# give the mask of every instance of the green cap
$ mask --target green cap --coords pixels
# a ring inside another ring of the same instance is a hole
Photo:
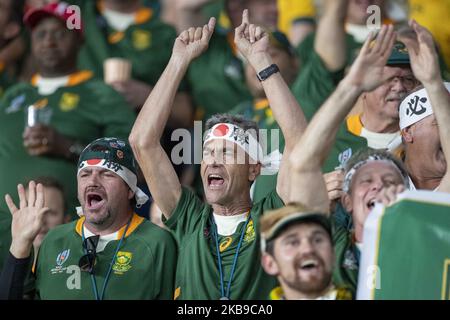
[[[332,231],[331,222],[328,216],[324,213],[311,211],[300,205],[291,205],[293,204],[265,213],[260,220],[261,242],[261,248],[264,252],[266,245],[266,243],[276,238],[287,228],[292,225],[299,223],[315,223],[323,227],[330,237],[332,237]]]
[[[135,159],[131,148],[127,141],[112,137],[108,137],[104,138],[100,138],[92,142],[84,149],[79,158],[78,165],[78,170],[82,169],[87,160],[87,163],[103,160],[106,164],[106,165],[115,166],[119,165],[125,167],[133,173],[137,174]]]
[[[394,45],[390,56],[386,64],[387,65],[410,65],[410,60],[408,51],[406,47],[402,42],[396,41]]]

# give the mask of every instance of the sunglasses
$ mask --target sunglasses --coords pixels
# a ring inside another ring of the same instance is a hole
[[[79,266],[81,271],[88,272],[93,275],[96,256],[96,251],[97,245],[99,241],[100,236],[99,235],[95,235],[84,239],[83,244],[83,248],[86,253],[86,254],[81,257],[79,261]]]

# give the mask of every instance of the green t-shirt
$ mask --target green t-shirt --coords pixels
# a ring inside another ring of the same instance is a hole
[[[104,300],[132,299],[136,300],[153,299],[172,299],[177,252],[176,242],[169,232],[134,214],[129,228],[116,256],[104,295]],[[60,226],[50,231],[44,240],[39,251],[35,272],[36,278],[36,293],[38,298],[43,299],[73,300],[77,299],[90,300],[95,299],[90,274],[79,269],[79,259],[84,255],[81,232],[84,218],[74,222]],[[94,269],[96,281],[99,293],[101,293],[106,276],[115,252],[125,228],[124,226],[119,232],[118,240],[110,241],[102,252],[96,254],[96,263]]]
[[[165,223],[174,233],[179,245],[178,263],[175,284],[175,298],[184,300],[193,299],[207,299],[213,300],[221,298],[220,281],[216,245],[210,225],[210,221],[212,214],[212,207],[202,201],[190,190],[183,188],[181,197],[171,217]],[[252,299],[263,300],[268,298],[271,291],[278,286],[276,278],[266,274],[260,263],[260,248],[259,219],[264,211],[278,208],[284,205],[282,199],[273,190],[266,198],[259,202],[254,204],[250,212],[251,218],[248,223],[240,250],[230,292],[231,300],[242,299]],[[224,288],[227,288],[231,269],[236,250],[245,222],[241,222],[237,228],[236,232],[229,237],[219,236],[219,241],[221,253],[224,283]]]
[[[356,245],[352,239],[352,233],[342,226],[337,226],[335,225],[333,229],[333,239],[335,254],[335,265],[333,273],[333,283],[338,286],[347,288],[352,291],[353,295],[355,295],[357,286],[359,265],[359,260],[360,252]]]
[[[0,169],[2,176],[0,183],[0,195],[9,193],[17,203],[17,183],[24,183],[30,179],[45,176],[53,177],[61,183],[65,190],[69,213],[75,214],[75,208],[78,204],[76,175],[77,171],[76,164],[61,158],[49,156],[30,156],[24,147],[22,136],[26,125],[27,109],[32,104],[41,106],[39,112],[43,121],[63,135],[86,144],[99,137],[110,136],[127,139],[135,119],[134,114],[121,96],[114,90],[100,81],[93,79],[90,72],[80,71],[69,76],[69,85],[58,89],[51,95],[40,95],[37,87],[29,83],[20,83],[10,88],[0,101],[0,127],[2,131],[0,138]],[[0,211],[9,214],[5,201],[0,201]]]
[[[233,43],[232,34],[216,30],[211,39],[208,50],[193,62],[189,68],[187,78],[196,109],[196,118],[199,120],[206,120],[212,115],[218,113],[224,113],[228,112],[240,102],[253,99],[246,85],[242,61],[234,54]]]
[[[254,121],[258,124],[259,129],[267,129],[267,138],[264,143],[266,147],[265,154],[270,154],[276,146],[272,146],[272,139],[278,140],[278,148],[280,153],[283,152],[285,144],[284,137],[278,125],[273,116],[273,113],[266,99],[262,100],[256,101],[246,101],[239,104],[229,113],[234,114],[239,114]],[[257,202],[268,196],[266,195],[276,188],[278,174],[273,175],[260,175],[255,182],[253,196],[253,201]]]
[[[85,42],[80,52],[78,61],[80,69],[88,69],[93,71],[96,77],[103,79],[103,63],[107,58],[114,57],[126,58],[132,62],[132,78],[146,83],[151,85],[155,85],[167,64],[170,58],[174,41],[176,37],[176,32],[174,28],[164,23],[154,15],[153,9],[143,7],[136,13],[136,23],[128,27],[125,31],[121,32],[116,30],[109,25],[98,9],[96,1],[88,0],[80,1],[84,26],[84,30]]]

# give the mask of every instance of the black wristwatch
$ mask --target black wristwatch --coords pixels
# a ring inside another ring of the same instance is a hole
[[[270,77],[273,74],[279,72],[279,69],[277,65],[275,64],[273,64],[271,65],[258,73],[257,72],[257,77],[259,81],[263,81]]]

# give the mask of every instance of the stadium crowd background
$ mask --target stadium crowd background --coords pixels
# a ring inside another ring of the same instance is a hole
[[[33,253],[35,265],[41,243],[50,229],[78,220],[77,175],[86,146],[94,140],[104,137],[113,137],[127,141],[137,117],[169,62],[175,40],[182,31],[208,23],[209,17],[216,17],[216,25],[207,51],[190,64],[173,98],[173,106],[161,136],[161,145],[169,158],[176,142],[170,140],[173,130],[182,128],[194,133],[194,119],[203,123],[216,114],[231,114],[255,121],[262,129],[281,129],[269,103],[269,96],[258,80],[253,65],[246,60],[234,41],[234,31],[241,23],[242,11],[248,7],[250,22],[269,31],[269,53],[308,121],[336,90],[357,57],[370,32],[368,6],[375,5],[380,8],[381,25],[392,25],[399,34],[404,30],[411,30],[410,18],[429,30],[435,41],[441,76],[444,81],[450,81],[450,1],[390,0],[87,0],[65,1],[81,8],[81,29],[62,30],[56,21],[43,19],[32,11],[44,8],[42,15],[55,16],[67,23],[71,14],[62,13],[59,1],[29,0],[0,0],[0,195],[0,270],[8,258],[11,242],[11,208],[3,199],[3,195],[10,194],[13,202],[18,203],[17,184],[28,187],[29,180],[42,184],[47,212],[41,229],[33,241]],[[378,105],[381,99],[398,106],[409,93],[421,88],[419,78],[413,75],[406,45],[396,41],[386,65],[401,68],[393,89],[360,96],[339,124],[337,140],[325,158],[322,169],[335,224],[349,229],[341,235],[318,217],[308,217],[326,230],[325,237],[333,238],[336,254],[350,267],[335,274],[333,280],[350,290],[337,290],[337,297],[344,298],[354,296],[357,284],[357,268],[351,268],[355,258],[348,256],[348,233],[357,238],[352,243],[360,243],[358,234],[348,232],[352,227],[351,211],[342,200],[345,192],[343,167],[351,156],[367,148],[388,150],[408,165],[399,132],[399,116]],[[183,188],[182,199],[194,195],[205,198],[199,164],[172,164]],[[130,223],[142,217],[167,230],[161,209],[154,202],[142,170],[136,165],[137,187],[151,199],[135,208],[137,214]],[[266,199],[277,185],[277,175],[261,175],[250,189],[253,204]],[[285,216],[303,210],[294,205],[274,214],[275,220],[262,222],[269,238],[278,235],[272,225]],[[284,292],[252,289],[252,293],[236,291],[241,298],[280,298]],[[145,294],[122,298],[149,299],[178,297],[177,287],[154,295],[144,286]],[[441,181],[442,174],[435,180],[412,179],[417,189],[435,190]],[[43,280],[38,283],[51,299],[59,290]],[[163,262],[174,264],[166,270],[183,273],[187,271],[177,266],[175,254]],[[210,296],[186,290],[185,299]],[[156,232],[154,238],[170,247],[175,245]],[[281,151],[292,142],[281,136],[279,147]],[[158,275],[163,273],[162,261],[154,262]],[[118,272],[126,272],[126,264],[116,264]],[[132,67],[127,77],[119,73],[128,67]],[[132,141],[137,161],[142,167],[141,160]],[[270,262],[265,261],[264,270],[272,270]],[[136,278],[125,286],[131,291]],[[209,128],[226,120],[217,119]],[[267,153],[274,151],[268,143]],[[109,58],[121,58],[126,60],[113,61]],[[165,180],[150,183],[165,184]],[[168,206],[176,212],[182,209]],[[180,239],[176,228],[175,239]],[[336,27],[346,31],[341,34]],[[273,283],[267,280],[267,288]]]

